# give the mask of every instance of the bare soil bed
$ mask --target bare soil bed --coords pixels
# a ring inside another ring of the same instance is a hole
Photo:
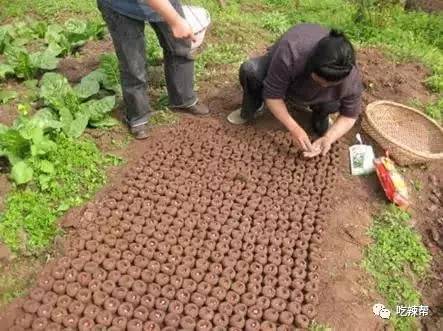
[[[126,324],[128,330],[158,330],[165,327],[204,330],[213,330],[227,328],[254,330],[290,330],[294,325],[303,330],[317,314],[321,245],[325,224],[329,216],[339,157],[337,144],[329,155],[309,162],[301,158],[290,137],[282,132],[265,132],[251,128],[232,128],[222,124],[184,121],[160,141],[151,140],[148,144],[150,149],[134,166],[127,170],[124,180],[104,197],[87,207],[67,239],[65,255],[47,267],[17,312],[14,330],[31,327],[37,330],[71,328],[90,331],[94,325],[118,328]]]

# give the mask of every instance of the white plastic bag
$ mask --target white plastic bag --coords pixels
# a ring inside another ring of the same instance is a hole
[[[372,146],[363,144],[360,134],[356,134],[356,138],[358,141],[360,143],[349,147],[350,162],[351,168],[351,175],[362,175],[372,173],[374,170],[374,161],[375,155]]]

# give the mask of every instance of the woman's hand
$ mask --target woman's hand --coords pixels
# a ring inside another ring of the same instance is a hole
[[[292,135],[296,143],[301,150],[306,153],[307,152],[313,153],[314,152],[313,145],[312,145],[308,135],[307,134],[301,127],[298,127],[298,128],[292,131],[291,132]]]
[[[303,153],[303,156],[307,158],[311,158],[320,155],[324,156],[328,153],[331,148],[332,142],[328,137],[322,137],[318,139],[312,144],[312,152],[307,152]]]

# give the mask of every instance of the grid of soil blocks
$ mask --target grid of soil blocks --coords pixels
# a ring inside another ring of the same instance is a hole
[[[288,134],[281,132],[265,133],[249,127],[234,128],[219,124],[189,122],[172,130],[160,141],[150,141],[151,149],[138,163],[127,171],[122,184],[115,188],[103,199],[87,206],[74,233],[70,235],[65,254],[41,274],[36,286],[24,302],[13,329],[54,330],[199,330],[284,330],[305,329],[316,314],[320,249],[325,222],[330,211],[330,198],[335,184],[339,153],[338,145],[326,156],[307,161],[302,159]]]

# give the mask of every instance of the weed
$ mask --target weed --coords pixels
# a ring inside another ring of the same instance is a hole
[[[37,16],[54,19],[65,17],[68,15],[77,14],[81,14],[81,16],[94,19],[98,19],[99,15],[95,1],[87,0],[68,0],[61,2],[57,0],[41,0],[37,1],[31,0],[22,0],[18,1],[0,0],[0,7],[2,10],[0,13],[0,21],[11,17],[24,16],[30,13]]]
[[[423,189],[423,185],[421,181],[417,180],[411,180],[411,183],[414,189],[418,192],[419,192]]]
[[[6,305],[16,298],[24,295],[33,282],[35,277],[40,270],[41,269],[42,259],[37,259],[33,257],[21,257],[14,260],[14,263],[7,266],[0,266],[0,308]]]
[[[427,104],[423,104],[420,100],[414,99],[409,101],[410,106],[419,109],[423,110],[426,114],[435,120],[439,123],[442,123],[443,119],[443,96],[435,101]]]
[[[162,48],[161,48],[157,37],[153,29],[152,28],[149,28],[145,29],[145,39],[146,51],[147,61],[149,65],[160,65],[163,59],[163,52]]]
[[[309,329],[309,331],[333,331],[331,330],[333,329],[328,326],[318,323],[315,321],[314,321],[310,324]]]
[[[420,302],[420,294],[413,283],[418,279],[424,277],[429,267],[431,257],[422,243],[421,238],[411,227],[408,223],[410,219],[410,215],[392,205],[375,219],[369,233],[374,242],[366,249],[363,264],[366,269],[374,278],[376,282],[378,290],[386,299],[389,307],[393,308],[399,305],[418,305]],[[409,318],[398,318],[394,316],[392,320],[396,330],[408,330],[414,323],[413,319]]]
[[[214,70],[218,65],[235,64],[235,67],[237,67],[245,57],[246,54],[243,51],[240,45],[236,44],[231,44],[227,43],[216,45],[212,44],[208,44],[207,47],[202,54],[199,55],[196,62],[196,70],[197,76],[204,77],[211,75],[211,78]]]
[[[441,123],[443,120],[443,97],[438,100],[427,105],[426,105],[425,109],[425,113],[436,120],[437,121]]]
[[[0,90],[0,105],[5,104],[17,98],[18,94],[16,91]]]
[[[167,125],[176,124],[179,120],[179,116],[170,110],[166,109],[155,112],[149,119],[149,124],[153,126]]]
[[[266,14],[265,14],[263,18],[263,28],[264,28],[270,31],[278,36],[282,34],[288,30],[292,25],[288,17],[285,13],[275,12],[271,12]]]

